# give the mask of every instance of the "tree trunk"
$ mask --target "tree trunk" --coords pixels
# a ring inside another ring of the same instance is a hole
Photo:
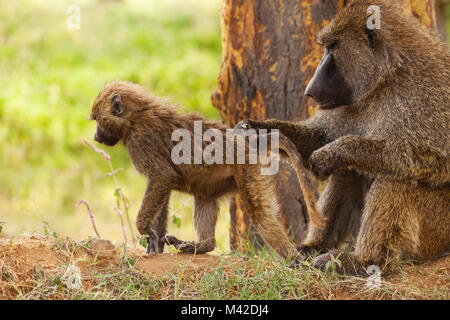
[[[317,66],[323,53],[323,48],[315,43],[315,33],[325,26],[338,11],[343,8],[348,0],[284,0],[274,1],[252,0],[224,0],[221,14],[223,59],[217,88],[212,95],[212,103],[219,111],[225,123],[231,127],[243,119],[253,119],[262,120],[268,118],[297,121],[305,119],[314,114],[317,106],[311,99],[306,99],[303,93]],[[283,211],[280,219],[290,232],[295,242],[300,242],[305,235],[308,218],[303,198],[294,172],[289,166],[281,165],[277,178],[282,198]],[[231,217],[230,242],[233,249],[244,249],[241,245],[241,240],[249,236],[252,243],[262,244],[262,240],[257,236],[244,212],[240,197],[236,196],[231,205]],[[426,25],[434,28],[436,24],[433,0],[397,0],[402,2],[406,11],[415,15]]]

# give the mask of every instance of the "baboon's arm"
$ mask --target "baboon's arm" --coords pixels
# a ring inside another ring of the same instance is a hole
[[[450,183],[450,170],[448,157],[439,151],[426,146],[414,145],[406,141],[399,142],[386,139],[377,139],[359,136],[349,135],[338,139],[316,151],[311,155],[310,162],[311,168],[316,175],[323,178],[340,169],[355,169],[370,173],[375,175],[380,174],[391,176],[400,179],[412,179],[424,183],[436,186],[442,186]]]
[[[166,206],[169,200],[170,194],[170,188],[163,184],[149,183],[146,190],[136,221],[136,225],[138,230],[140,234],[145,235],[145,234],[150,235],[153,233],[151,229],[157,217],[163,210]],[[163,218],[159,220],[164,221]]]
[[[325,133],[320,130],[320,129],[307,125],[303,122],[296,123],[282,120],[271,119],[263,121],[245,120],[239,123],[235,128],[245,128],[246,123],[248,128],[261,129],[265,129],[269,130],[274,129],[279,129],[282,134],[292,141],[300,154],[305,166],[309,168],[308,160],[312,152],[324,146],[327,142]]]

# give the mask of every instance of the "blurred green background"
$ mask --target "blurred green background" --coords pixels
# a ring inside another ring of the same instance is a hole
[[[79,0],[63,1],[35,0],[0,0],[0,209],[0,220],[6,221],[2,234],[16,234],[43,230],[43,220],[47,220],[50,229],[63,236],[69,235],[78,240],[93,234],[85,208],[74,209],[78,199],[87,199],[96,215],[97,225],[102,237],[118,241],[122,239],[119,219],[113,208],[115,204],[113,179],[105,176],[108,166],[101,156],[84,146],[81,141],[82,136],[91,140],[95,130],[95,123],[87,120],[91,105],[98,92],[108,81],[121,79],[139,83],[156,95],[167,96],[184,107],[185,111],[196,110],[213,119],[219,119],[218,113],[211,104],[210,96],[216,85],[221,61],[220,0],[139,0],[119,1]],[[130,200],[130,211],[133,224],[145,187],[145,180],[134,171],[123,147],[108,148],[101,146],[112,155],[114,167],[124,169],[117,175],[123,190]],[[192,224],[192,200],[190,196],[173,193],[170,206],[169,232],[187,239],[195,239]],[[221,208],[217,231],[219,250],[228,250],[229,217],[225,203]],[[69,30],[66,25],[69,15],[66,11],[72,3],[81,7],[81,30]],[[176,225],[177,218],[181,218],[181,226]]]
[[[95,214],[99,231],[102,237],[120,241],[122,237],[119,219],[113,208],[115,204],[113,179],[105,176],[109,166],[101,156],[86,147],[81,141],[82,136],[92,141],[96,123],[87,120],[91,105],[98,92],[108,81],[121,79],[139,83],[156,95],[167,96],[174,102],[181,104],[185,111],[196,110],[213,119],[219,119],[219,114],[211,104],[210,97],[216,85],[221,61],[220,0],[82,1],[6,1],[0,0],[0,166],[0,219],[6,222],[1,234],[18,234],[24,232],[42,232],[44,219],[48,221],[49,228],[61,235],[81,239],[94,234],[84,208],[75,209],[78,199],[87,199]],[[111,148],[98,145],[111,154],[114,167],[123,169],[117,176],[124,192],[130,200],[130,212],[133,225],[145,188],[145,180],[137,174],[122,146]],[[190,196],[176,193],[171,196],[171,217],[169,221],[169,231],[187,239],[195,239],[192,224],[192,200]],[[223,205],[217,230],[219,248],[227,249],[229,217]],[[69,15],[66,11],[72,3],[81,7],[81,29],[69,30],[67,23]],[[182,220],[180,228],[173,220],[174,215]]]

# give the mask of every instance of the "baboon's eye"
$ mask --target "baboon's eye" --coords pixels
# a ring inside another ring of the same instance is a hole
[[[337,45],[337,41],[335,41],[330,44],[326,46],[327,51],[328,50],[335,49],[336,45]]]
[[[323,40],[322,42],[321,38],[316,35],[315,38],[316,43],[322,46],[324,45]]]

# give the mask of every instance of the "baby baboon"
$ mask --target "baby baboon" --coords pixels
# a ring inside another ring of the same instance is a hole
[[[338,255],[343,265],[338,272],[365,274],[364,267],[373,264],[390,269],[401,259],[424,260],[439,256],[450,249],[450,56],[448,48],[414,18],[405,16],[391,1],[370,0],[355,0],[339,13],[335,19],[317,35],[317,41],[327,49],[305,93],[319,103],[319,110],[311,119],[297,123],[273,120],[263,121],[242,121],[237,128],[278,129],[295,144],[307,166],[320,178],[328,178],[328,183],[318,202],[319,210],[328,220],[327,226],[321,230],[312,225],[300,251],[320,249],[336,249],[349,235],[357,235],[355,250],[350,254],[337,250],[318,256],[313,265],[323,269],[331,258]],[[381,29],[370,30],[367,26],[367,8],[375,4],[381,8]]]
[[[178,114],[174,107],[166,105],[160,100],[148,95],[137,85],[125,82],[112,82],[101,91],[94,102],[90,118],[97,121],[96,141],[112,146],[122,141],[136,169],[148,179],[148,186],[136,222],[139,233],[149,235],[147,253],[162,252],[165,243],[175,246],[183,252],[194,252],[201,253],[211,251],[215,248],[215,228],[218,208],[217,199],[238,189],[247,205],[248,213],[258,231],[265,241],[283,257],[299,257],[298,252],[290,241],[277,217],[279,212],[278,197],[273,176],[260,174],[261,164],[228,164],[229,153],[215,154],[221,161],[207,164],[202,161],[202,151],[215,143],[222,150],[230,151],[225,126],[218,122],[209,121],[195,113]],[[166,236],[167,207],[171,190],[176,190],[193,194],[195,204],[194,220],[197,241],[182,241],[173,236]],[[303,169],[296,148],[287,138],[280,137],[280,146],[292,159],[302,187],[311,191],[308,181],[301,173]],[[193,141],[189,140],[186,153],[180,156],[195,160],[178,163],[173,162],[173,151],[177,144],[172,138],[175,132],[181,134],[186,131]],[[210,129],[215,129],[223,140],[195,143],[196,121],[200,126],[200,138]],[[320,216],[316,215],[314,192],[305,193],[305,199],[312,220],[320,223]],[[235,159],[237,155],[231,150],[231,156]],[[195,151],[200,151],[198,159]],[[250,156],[246,151],[245,156]]]

